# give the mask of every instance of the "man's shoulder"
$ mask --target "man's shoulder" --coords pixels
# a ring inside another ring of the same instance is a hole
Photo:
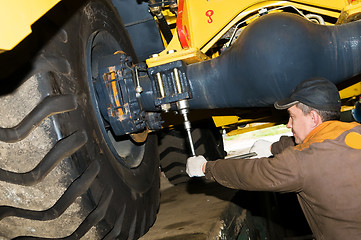
[[[335,139],[339,137],[343,137],[341,136],[347,134],[350,132],[356,132],[361,133],[361,124],[360,124],[356,122],[346,122],[336,121],[332,121],[332,124],[329,125],[329,129],[325,129],[327,133],[334,132],[329,139]]]
[[[311,132],[311,133],[307,140],[301,144],[296,146],[295,149],[301,151],[308,148],[315,143],[321,143],[325,141],[326,140],[334,140],[346,134],[351,131],[361,133],[361,126],[359,123],[355,122],[350,122],[332,121],[328,121],[323,123],[315,129],[317,131]]]

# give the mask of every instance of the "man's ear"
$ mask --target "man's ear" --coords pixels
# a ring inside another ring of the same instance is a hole
[[[310,113],[312,118],[314,128],[315,127],[316,127],[322,123],[322,119],[321,117],[316,111],[312,110]]]

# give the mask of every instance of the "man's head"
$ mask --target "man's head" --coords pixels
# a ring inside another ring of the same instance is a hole
[[[299,84],[288,98],[276,101],[274,105],[276,109],[287,109],[289,113],[289,119],[287,127],[292,129],[293,134],[295,138],[296,143],[302,143],[309,133],[315,128],[323,122],[331,120],[339,120],[340,116],[341,100],[337,88],[333,83],[325,79],[320,78],[307,80]]]

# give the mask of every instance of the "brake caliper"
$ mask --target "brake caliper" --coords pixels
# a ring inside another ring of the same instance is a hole
[[[103,57],[100,62],[98,77],[100,81],[96,81],[95,86],[99,101],[99,109],[105,121],[109,124],[115,135],[119,136],[122,135],[140,132],[144,130],[147,127],[151,129],[159,129],[161,125],[159,113],[146,113],[142,110],[138,92],[141,91],[140,87],[137,83],[137,88],[135,87],[137,80],[136,71],[143,66],[134,66],[131,57],[127,55],[124,52],[118,51],[114,55]],[[152,119],[148,124],[145,119]]]

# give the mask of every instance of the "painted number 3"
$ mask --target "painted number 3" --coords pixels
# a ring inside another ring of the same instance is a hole
[[[211,17],[214,13],[214,11],[212,10],[208,10],[208,12],[207,10],[205,14],[209,19],[207,21],[208,23],[212,23],[213,21]]]

